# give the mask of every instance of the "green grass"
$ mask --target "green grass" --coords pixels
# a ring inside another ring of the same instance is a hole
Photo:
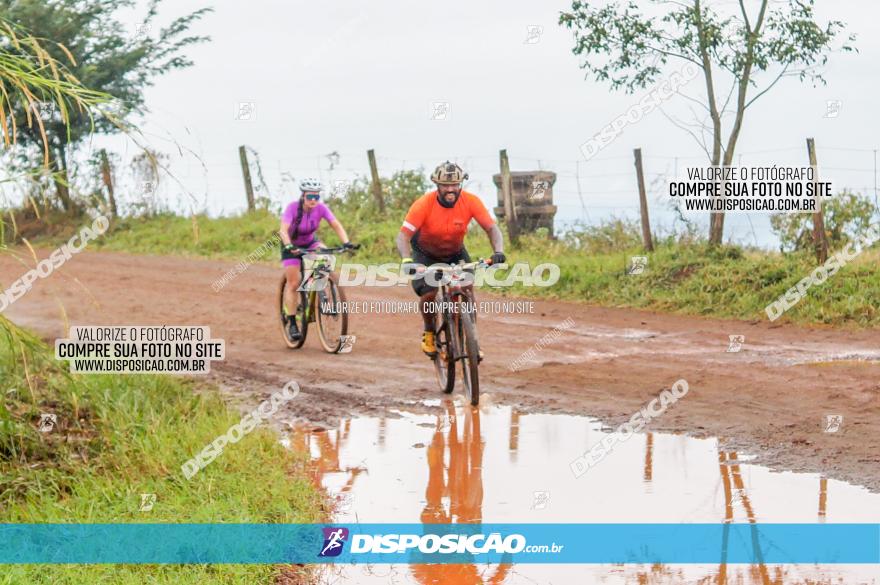
[[[633,226],[617,222],[589,229],[565,239],[553,240],[536,235],[525,236],[517,247],[506,246],[510,261],[527,261],[533,266],[545,262],[557,263],[561,269],[560,282],[549,288],[515,286],[493,291],[499,294],[578,301],[605,306],[638,308],[667,312],[744,319],[767,319],[763,309],[817,267],[813,255],[802,252],[786,254],[726,246],[714,248],[696,238],[664,238],[649,257],[648,269],[641,275],[626,275],[625,268],[631,256],[642,255],[638,232]],[[278,230],[278,216],[263,210],[250,214],[216,219],[198,216],[194,219],[168,215],[120,220],[108,234],[91,244],[89,248],[161,255],[168,254],[221,258],[236,262],[243,260]],[[779,320],[785,322],[860,327],[880,325],[880,316],[874,302],[880,292],[879,251],[874,248],[861,255],[821,286],[811,288],[804,299]],[[384,217],[361,207],[340,205],[333,208],[353,240],[364,245],[354,260],[365,263],[397,261],[398,257],[394,242],[404,211],[390,209]],[[491,251],[482,230],[473,227],[465,242],[472,256],[488,256]],[[336,236],[325,225],[319,235],[328,246],[336,243]],[[262,260],[273,265],[278,259],[274,248]]]
[[[549,258],[560,265],[562,275],[558,284],[550,288],[534,288],[528,294],[563,299],[579,299],[603,306],[633,307],[657,311],[743,319],[767,319],[764,308],[816,268],[815,258],[805,253],[783,254],[724,247],[714,248],[701,243],[687,244],[662,243],[649,257],[647,270],[642,275],[627,275],[624,270],[631,255],[645,255],[637,245],[617,252],[586,254],[572,251],[559,244],[537,243],[531,240],[516,257],[534,264]],[[873,250],[864,253],[820,286],[810,288],[805,297],[779,320],[800,323],[870,327],[880,323],[880,316],[873,301],[880,292],[880,271],[876,268],[880,253]]]
[[[4,522],[41,523],[157,522],[162,523],[209,522],[288,523],[321,521],[321,497],[304,473],[304,455],[293,454],[280,446],[273,431],[259,427],[236,444],[227,446],[221,455],[189,481],[180,472],[181,464],[240,419],[240,414],[227,410],[215,389],[171,376],[119,375],[70,375],[54,367],[52,357],[40,342],[0,318],[0,390],[5,394],[0,413],[0,508]],[[102,565],[8,565],[0,569],[0,584],[37,583],[92,584],[193,583],[272,583],[278,567],[255,565],[174,566]],[[40,413],[55,413],[58,423],[49,434],[37,431]],[[156,493],[156,504],[150,512],[139,512],[141,493]]]

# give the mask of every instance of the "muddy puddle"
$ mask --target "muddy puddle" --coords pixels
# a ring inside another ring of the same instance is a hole
[[[578,479],[573,475],[569,463],[608,433],[597,421],[584,417],[522,413],[513,408],[487,405],[475,410],[450,400],[428,402],[433,414],[396,413],[400,417],[344,419],[335,429],[296,428],[283,442],[291,448],[311,453],[315,481],[335,499],[335,522],[418,523],[695,523],[748,522],[807,523],[880,523],[880,496],[863,488],[811,474],[778,472],[750,463],[744,454],[719,449],[717,440],[656,433],[637,434],[616,445],[612,453]],[[520,584],[617,583],[845,584],[880,583],[877,565],[622,565],[356,565],[323,567],[321,583]]]

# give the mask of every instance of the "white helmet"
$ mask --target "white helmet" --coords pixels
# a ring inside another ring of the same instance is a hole
[[[319,192],[323,191],[323,186],[320,180],[313,178],[305,178],[300,181],[299,187],[302,192]]]

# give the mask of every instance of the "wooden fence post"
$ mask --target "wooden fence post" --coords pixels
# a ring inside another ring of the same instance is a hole
[[[108,157],[105,149],[100,149],[102,180],[108,192],[108,200],[110,211],[114,217],[118,216],[117,206],[115,199],[111,170]]]
[[[370,148],[367,152],[370,167],[372,183],[372,188],[373,194],[380,212],[385,212],[385,204],[378,172],[374,150]]]
[[[813,240],[816,252],[818,264],[823,264],[827,260],[829,248],[824,223],[824,217],[821,199],[817,197],[818,205],[818,209],[813,215]],[[810,165],[813,170],[814,196],[816,191],[815,187],[818,182],[818,178],[817,159],[815,147],[815,142],[813,138],[807,138],[807,147]]]
[[[634,149],[635,163],[636,168],[639,193],[640,209],[641,227],[644,247],[646,251],[650,252],[654,251],[653,243],[650,228],[643,169],[641,148]]]
[[[518,242],[519,228],[515,205],[513,200],[511,176],[508,157],[506,149],[502,149],[499,154],[500,156],[500,168],[502,193],[505,215],[505,221],[507,225],[508,236],[512,244]]]
[[[246,150],[246,147],[243,145],[239,147],[239,154],[245,188],[247,201],[248,211],[252,213],[255,209],[255,204],[254,195],[250,171]]]

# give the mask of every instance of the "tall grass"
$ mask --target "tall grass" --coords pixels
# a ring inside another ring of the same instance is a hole
[[[16,113],[23,112],[28,127],[36,127],[43,143],[44,165],[49,165],[49,143],[44,126],[40,105],[44,103],[51,103],[56,106],[63,122],[68,123],[72,110],[91,117],[99,105],[107,102],[112,98],[108,94],[85,88],[63,63],[53,58],[43,45],[55,43],[64,53],[70,64],[75,64],[75,57],[63,46],[50,40],[37,38],[0,17],[0,136],[5,147],[15,143],[17,135],[23,129],[17,128]]]
[[[0,390],[4,397],[0,411],[0,509],[4,523],[188,522],[312,522],[321,521],[321,497],[304,473],[304,456],[283,450],[273,432],[259,428],[237,443],[226,448],[221,456],[188,482],[180,473],[180,465],[241,418],[225,408],[217,392],[171,376],[133,376],[69,375],[54,366],[44,345],[14,325],[0,321],[5,336],[0,339]],[[278,569],[270,566],[42,566],[4,566],[0,571],[0,583],[269,583]],[[51,432],[40,432],[36,426],[42,413],[53,413],[58,420]],[[139,512],[141,493],[157,494],[153,511]],[[22,352],[28,354],[26,370],[23,365]]]

